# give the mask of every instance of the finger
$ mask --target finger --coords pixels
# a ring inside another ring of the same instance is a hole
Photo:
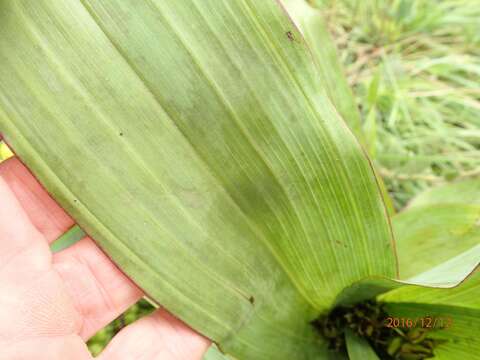
[[[43,254],[48,248],[44,238],[31,223],[27,215],[14,195],[10,188],[0,176],[0,268],[10,263],[13,258],[19,258],[19,255],[29,255],[32,261],[32,265],[38,265],[39,268],[44,268],[48,263],[48,259],[42,256],[33,256],[40,250],[39,254]]]
[[[26,167],[22,164],[18,158],[14,157],[5,161],[0,164],[0,177],[7,183],[32,223],[44,236],[48,242],[52,242],[69,229],[75,223],[67,214],[48,194]]]
[[[158,310],[157,312],[141,319],[125,328],[118,334],[114,338],[100,356],[99,360],[121,360],[138,359],[161,360],[201,360],[204,354],[208,349],[211,344],[209,340],[198,334],[183,323],[164,310]]]
[[[53,255],[54,267],[62,278],[77,310],[81,315],[84,321],[80,335],[86,340],[113,320],[141,298],[143,294],[134,283],[126,277],[95,244],[90,238],[85,238],[66,249]]]
[[[87,339],[114,319],[139,299],[142,295],[141,291],[122,273],[113,264],[90,239],[85,239],[54,256],[54,266],[64,280],[72,297],[76,303],[76,307],[84,317],[84,323],[81,334],[83,338]],[[60,236],[73,225],[73,221],[66,213],[48,194],[24,165],[16,158],[12,158],[0,164],[0,178],[4,179],[17,198],[17,202],[37,229],[51,242]]]
[[[59,337],[46,339],[44,338],[37,338],[29,339],[16,343],[5,345],[0,342],[0,360],[66,360],[93,360],[85,343],[77,336],[71,335],[72,336]]]

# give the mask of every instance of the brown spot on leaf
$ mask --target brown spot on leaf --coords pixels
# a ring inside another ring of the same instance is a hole
[[[335,242],[339,245],[345,247],[343,248],[348,248],[348,246],[342,242],[338,240],[335,240]]]

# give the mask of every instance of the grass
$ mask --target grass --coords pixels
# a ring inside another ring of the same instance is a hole
[[[361,111],[370,154],[374,159],[399,210],[416,194],[431,186],[457,179],[480,176],[480,20],[480,0],[325,0],[310,2],[324,11],[331,31],[336,41],[349,82],[354,91],[357,103]]]
[[[148,302],[142,299],[131,307],[122,315],[106,327],[98,332],[97,334],[88,341],[88,346],[93,356],[97,356],[117,333],[124,327],[132,323],[140,318],[149,314],[154,311],[154,307]]]
[[[309,0],[324,11],[331,31],[338,46],[341,59],[361,113],[369,151],[386,183],[397,209],[401,209],[413,196],[429,187],[454,180],[480,176],[480,20],[480,0]],[[153,310],[146,301],[141,301],[129,309],[124,315],[102,330],[89,341],[89,346],[93,354],[98,354],[119,329]],[[0,144],[0,159],[9,155],[5,147]]]

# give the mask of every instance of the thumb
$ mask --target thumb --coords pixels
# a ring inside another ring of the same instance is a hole
[[[209,340],[198,334],[166,311],[162,309],[126,327],[118,334],[113,339],[98,359],[103,360],[127,360],[131,359],[160,360],[201,360],[204,354],[208,349],[211,344]]]

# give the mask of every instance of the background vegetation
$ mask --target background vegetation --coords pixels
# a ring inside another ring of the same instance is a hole
[[[386,183],[397,209],[401,209],[415,194],[427,188],[441,183],[480,175],[480,0],[318,0],[309,2],[323,10],[336,43],[350,84],[354,91],[359,109],[361,110],[369,151]]]
[[[429,187],[461,179],[480,177],[480,0],[309,0],[312,5],[321,8],[326,17],[363,119],[363,126],[369,151],[386,183],[397,210],[401,210],[413,196]],[[89,345],[93,354],[98,354],[120,328],[154,310],[149,303],[142,300],[89,341]],[[6,147],[0,144],[0,159],[11,156]]]

